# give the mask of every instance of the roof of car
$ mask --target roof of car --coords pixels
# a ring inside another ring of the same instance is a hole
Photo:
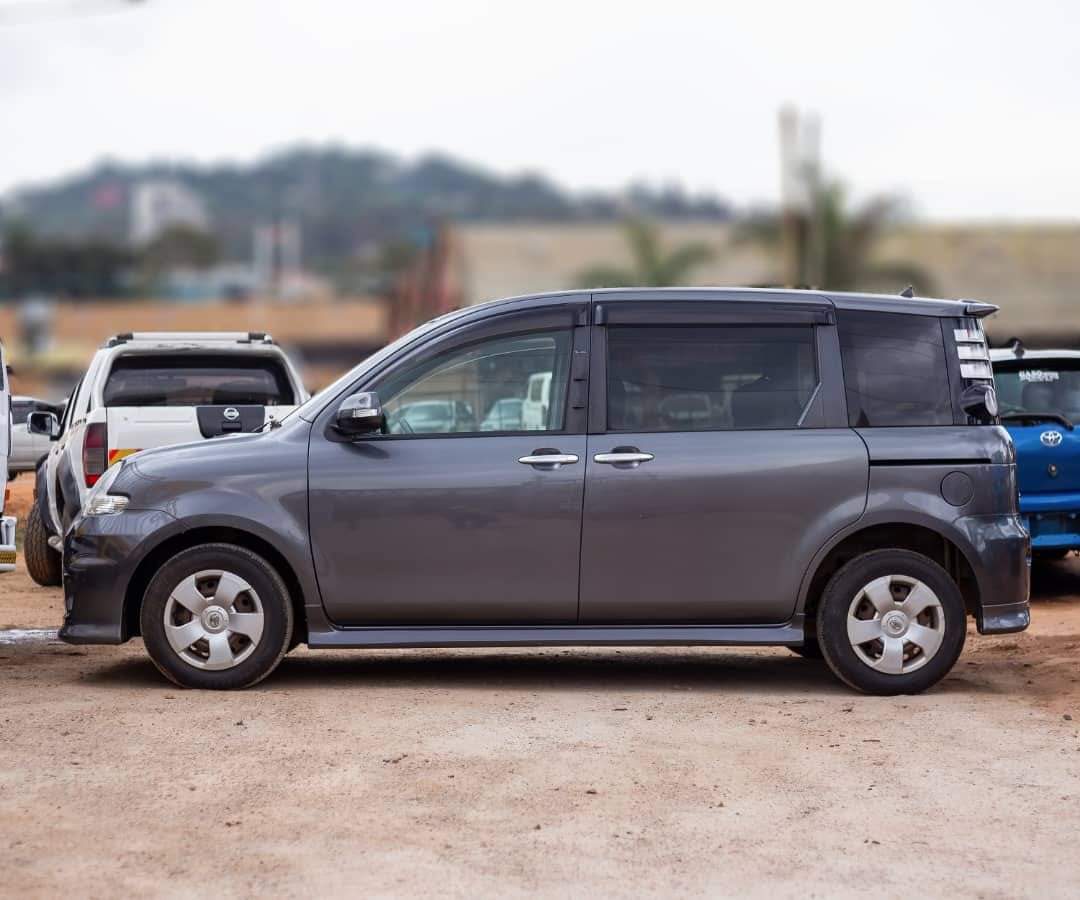
[[[902,313],[948,317],[975,316],[982,317],[998,310],[998,306],[980,301],[909,297],[897,295],[769,288],[723,287],[636,287],[552,292],[512,297],[490,301],[468,309],[486,309],[494,307],[525,307],[549,304],[560,299],[569,302],[592,299],[596,302],[610,301],[714,301],[784,303],[806,306],[832,307],[836,309]]]
[[[999,348],[990,350],[990,357],[992,361],[1017,361],[1063,359],[1080,359],[1080,350],[1060,349],[1029,350],[1024,349],[1019,354],[1012,348]]]

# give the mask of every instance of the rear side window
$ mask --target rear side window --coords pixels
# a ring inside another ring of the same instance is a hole
[[[34,403],[23,401],[13,401],[11,404],[11,410],[12,416],[11,421],[13,425],[19,425],[24,424],[27,420],[30,412],[34,410]]]
[[[954,420],[941,323],[937,317],[887,313],[839,311],[838,327],[847,400],[849,424],[854,427],[951,425]]]
[[[607,400],[608,431],[709,431],[797,427],[815,391],[818,382],[812,328],[805,326],[748,327],[744,326],[654,327],[614,326],[607,329],[608,355]]]
[[[173,357],[159,356],[121,356],[114,362],[104,387],[104,406],[109,407],[159,407],[221,405],[259,405],[266,406],[291,405],[297,401],[283,365],[273,358],[250,358],[222,355]]]

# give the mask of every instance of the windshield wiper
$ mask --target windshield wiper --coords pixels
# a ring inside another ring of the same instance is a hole
[[[1065,416],[1057,413],[1041,412],[1022,412],[1016,413],[1000,414],[1001,421],[1026,421],[1041,422],[1050,421],[1058,423],[1070,430],[1074,429],[1074,424]]]

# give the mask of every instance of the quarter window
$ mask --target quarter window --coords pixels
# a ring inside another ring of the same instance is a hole
[[[838,315],[838,326],[850,426],[856,427],[891,426],[924,426],[953,424],[953,410],[940,320],[935,317],[902,314],[841,311]]]
[[[740,430],[797,427],[814,393],[817,381],[812,328],[801,326],[750,327],[744,326],[652,327],[609,327],[608,331],[607,416],[608,430],[619,432]]]
[[[569,330],[494,338],[448,351],[395,375],[376,386],[391,434],[510,433],[526,431],[558,431],[564,428],[565,402],[571,341]]]

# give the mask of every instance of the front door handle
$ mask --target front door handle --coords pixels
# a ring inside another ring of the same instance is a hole
[[[519,463],[547,470],[557,469],[564,465],[573,464],[579,462],[579,457],[574,454],[562,453],[556,450],[540,449],[532,454],[518,458]]]
[[[596,463],[634,467],[640,464],[654,459],[654,454],[639,451],[635,448],[616,448],[610,452],[595,454],[593,458]]]

